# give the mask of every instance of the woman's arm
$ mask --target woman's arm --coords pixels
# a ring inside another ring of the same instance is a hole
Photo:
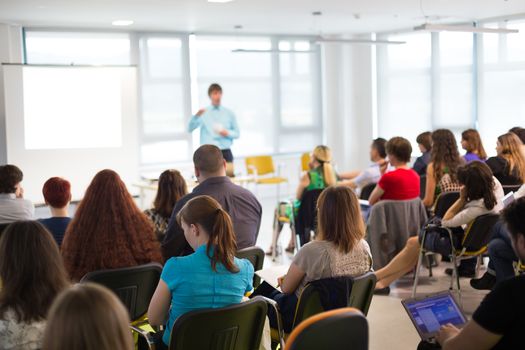
[[[384,191],[380,186],[376,186],[370,196],[368,202],[369,200],[369,204],[372,205],[376,204],[381,198],[384,193]]]
[[[170,306],[171,302],[171,293],[166,283],[161,279],[150,302],[147,314],[148,316],[149,323],[154,326],[164,325],[166,321]]]
[[[436,186],[436,180],[435,182],[433,163],[430,163],[427,167],[426,183],[426,187],[425,196],[423,200],[423,204],[428,208],[432,207],[434,203],[434,199]]]
[[[448,209],[443,218],[443,221],[450,220],[456,216],[460,211],[464,209],[466,202],[466,194],[465,189],[466,188],[462,187],[460,193],[460,198]]]
[[[310,183],[310,178],[308,172],[305,172],[302,176],[299,183],[296,193],[296,197],[299,201],[301,199],[304,191],[309,185]]]
[[[294,263],[292,263],[286,275],[278,280],[281,287],[281,291],[286,294],[290,294],[294,293],[297,288],[304,277],[305,273],[301,268]]]
[[[461,331],[452,325],[446,325],[441,328],[437,338],[438,342],[442,345],[442,350],[487,350],[492,348],[499,342],[502,337],[501,335],[495,334],[486,330],[473,320],[471,319]]]

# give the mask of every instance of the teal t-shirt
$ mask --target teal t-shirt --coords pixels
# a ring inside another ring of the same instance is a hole
[[[252,286],[254,271],[253,265],[248,260],[235,258],[235,263],[240,271],[236,273],[230,273],[221,263],[217,264],[217,271],[213,271],[210,258],[206,255],[206,245],[201,245],[193,254],[183,257],[173,257],[167,261],[162,271],[161,278],[167,285],[171,293],[171,305],[168,322],[163,337],[164,344],[169,345],[171,330],[176,319],[187,312],[199,309],[223,307],[241,302],[243,296],[254,288]]]

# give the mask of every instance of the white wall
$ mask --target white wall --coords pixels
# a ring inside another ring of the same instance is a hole
[[[373,129],[372,58],[372,47],[368,45],[356,45],[325,43],[323,47],[323,91],[325,122],[325,141],[333,150],[335,161],[338,167],[338,171],[342,171],[363,168],[369,163],[368,148],[373,136]]]
[[[23,59],[22,40],[22,31],[21,27],[0,23],[0,164],[5,164],[7,161],[6,134],[5,113],[5,100],[4,102],[5,88],[3,82],[3,69],[1,65],[3,63],[22,63]]]

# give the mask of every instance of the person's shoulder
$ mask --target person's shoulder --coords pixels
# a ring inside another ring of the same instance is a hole
[[[234,261],[235,263],[238,267],[240,271],[244,273],[252,274],[254,273],[254,269],[253,265],[248,259],[242,258],[234,258]]]

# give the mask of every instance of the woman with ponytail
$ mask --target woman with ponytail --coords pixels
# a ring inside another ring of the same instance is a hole
[[[275,212],[276,219],[274,222],[274,230],[279,235],[282,229],[282,224],[278,218],[283,217],[290,219],[293,212],[293,217],[297,217],[298,209],[301,203],[301,200],[305,192],[312,190],[322,190],[337,183],[337,176],[331,163],[332,159],[331,151],[329,147],[322,145],[318,145],[310,155],[309,170],[304,173],[301,178],[296,193],[296,197],[294,201],[280,202]],[[291,236],[288,246],[285,250],[290,253],[293,253],[295,248],[295,237]],[[272,256],[272,247],[265,253]]]
[[[254,271],[253,266],[248,260],[234,258],[237,248],[231,219],[216,200],[208,196],[199,196],[188,201],[178,214],[177,219],[184,232],[185,238],[195,252],[190,255],[182,257],[173,257],[166,262],[158,285],[150,304],[148,311],[149,322],[153,325],[166,325],[160,348],[169,345],[171,329],[176,319],[183,314],[197,309],[222,307],[240,302],[245,293],[253,289],[252,283]]]

